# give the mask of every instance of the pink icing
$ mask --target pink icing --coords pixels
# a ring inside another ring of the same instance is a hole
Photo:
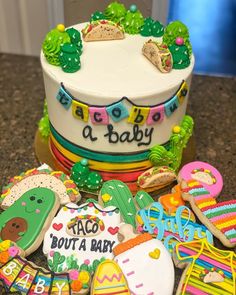
[[[218,196],[222,190],[223,186],[223,180],[221,175],[219,171],[211,165],[207,163],[199,161],[195,161],[187,164],[183,166],[179,173],[180,178],[183,180],[187,181],[192,179],[192,175],[191,174],[194,169],[198,169],[203,168],[211,171],[211,172],[214,176],[216,179],[216,183],[211,185],[207,185],[206,183],[201,182],[201,183],[205,189],[209,191],[212,197],[214,197],[214,198]]]
[[[79,271],[77,270],[71,270],[69,273],[69,278],[72,280],[77,280],[79,275]]]
[[[34,211],[38,214],[41,212],[39,211],[41,210],[37,209]]]
[[[192,286],[187,285],[186,290],[188,293],[195,295],[209,295],[209,294],[202,291]]]
[[[22,204],[21,202],[22,206],[26,206],[26,202],[22,202]]]

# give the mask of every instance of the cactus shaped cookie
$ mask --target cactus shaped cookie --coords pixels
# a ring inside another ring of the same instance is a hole
[[[124,221],[129,224],[131,224],[134,228],[136,224],[135,219],[136,212],[136,208],[134,203],[132,194],[126,184],[118,180],[111,180],[104,183],[100,192],[99,198],[106,208],[108,206],[113,206],[118,207],[120,211]]]
[[[147,192],[143,191],[138,191],[134,198],[130,190],[126,184],[118,180],[111,180],[104,183],[101,190],[99,194],[99,199],[100,203],[106,207],[109,206],[114,206],[119,208],[120,212],[125,223],[131,224],[135,229],[136,225],[136,221],[135,216],[136,216],[137,208],[143,209],[155,201],[152,198]]]
[[[25,251],[26,256],[36,250],[41,243],[45,232],[49,226],[51,221],[59,208],[60,204],[59,200],[52,190],[45,188],[34,188],[25,193],[10,207],[0,215],[0,240],[10,240],[16,243],[18,247],[19,247]]]

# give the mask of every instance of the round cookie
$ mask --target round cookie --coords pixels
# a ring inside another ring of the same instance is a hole
[[[71,202],[75,202],[79,201],[81,197],[79,192],[75,184],[67,175],[60,171],[51,171],[47,165],[43,166],[33,169],[27,171],[19,176],[16,176],[11,179],[9,184],[3,188],[1,199],[2,199],[1,206],[4,210],[9,207],[27,191],[32,188],[43,187],[53,190],[58,196],[62,205]]]
[[[212,197],[216,197],[221,193],[223,186],[223,180],[221,174],[216,168],[209,164],[204,162],[199,161],[195,161],[187,164],[182,167],[180,171],[178,176],[179,180],[186,181],[193,179],[201,183],[207,191],[209,191]]]

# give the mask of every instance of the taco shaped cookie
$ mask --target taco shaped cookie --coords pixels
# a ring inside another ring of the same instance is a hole
[[[142,51],[145,57],[146,56],[161,72],[166,73],[167,73],[171,71],[173,64],[173,59],[171,53],[168,48],[167,45],[155,42],[156,41],[148,40],[144,45]]]
[[[0,215],[0,241],[10,240],[16,243],[18,247],[25,251],[26,256],[32,253],[38,248],[42,241],[45,233],[57,211],[60,205],[59,201],[56,195],[53,191],[46,188],[34,188],[26,192],[10,207]]]
[[[70,202],[76,202],[80,200],[81,196],[75,184],[67,175],[60,171],[53,171],[45,164],[37,168],[32,169],[20,174],[19,176],[16,176],[11,179],[7,186],[4,187],[2,192],[1,199],[1,206],[4,210],[11,206],[18,199],[26,192],[31,189],[39,187],[44,187],[49,189],[55,192],[59,198],[61,204],[63,205]]]
[[[119,25],[111,21],[105,20],[98,20],[92,22],[85,27],[82,31],[84,41],[94,41],[111,40],[115,40],[124,39],[124,37],[125,37],[123,28]]]
[[[124,238],[123,242],[116,246],[113,250],[115,257],[114,259],[120,267],[128,283],[131,294],[153,295],[157,294],[166,295],[172,295],[174,284],[174,270],[173,263],[169,254],[162,243],[158,239],[153,239],[151,235],[147,233],[141,235],[137,235],[133,233],[131,225],[125,224],[120,227],[119,232]]]

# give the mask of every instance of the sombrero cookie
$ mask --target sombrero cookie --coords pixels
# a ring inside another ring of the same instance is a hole
[[[3,209],[7,209],[27,191],[34,188],[42,187],[47,188],[55,192],[59,198],[60,202],[62,205],[66,204],[70,202],[75,202],[79,201],[81,197],[79,192],[75,184],[67,175],[60,171],[52,171],[47,165],[43,165],[43,166],[29,170],[23,173],[18,176],[13,177],[8,184],[3,189],[1,197],[1,206]]]
[[[130,292],[125,278],[120,268],[116,262],[111,260],[106,260],[99,264],[99,265],[94,275],[94,277],[91,290],[91,295],[108,295],[106,294],[113,295],[117,294],[116,295],[120,294],[125,295],[130,295]]]

